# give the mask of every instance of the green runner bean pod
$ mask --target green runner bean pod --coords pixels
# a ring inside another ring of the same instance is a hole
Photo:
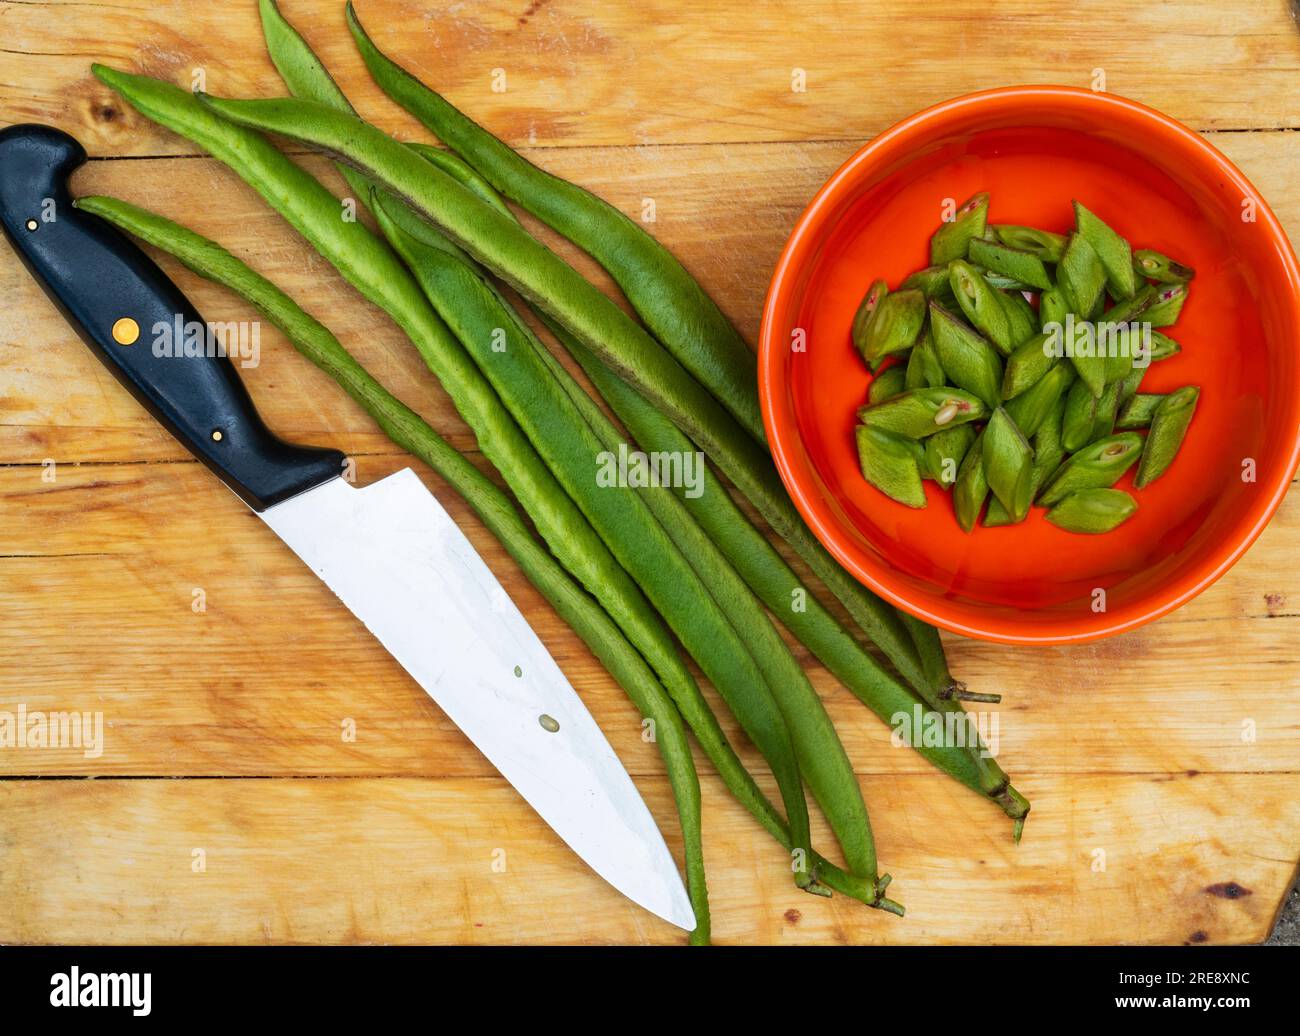
[[[691,751],[680,714],[646,661],[598,604],[534,537],[525,519],[505,492],[437,434],[428,424],[384,389],[343,347],[329,330],[302,310],[293,300],[216,243],[170,221],[117,199],[83,196],[75,204],[170,253],[200,275],[223,285],[247,300],[287,336],[296,349],[330,376],[374,418],[396,444],[430,465],[470,506],[516,561],[527,576],[620,683],[642,716],[655,721],[656,743],[665,762],[683,830],[688,887],[697,923],[691,942],[709,942],[709,913],[702,852],[700,791]]]

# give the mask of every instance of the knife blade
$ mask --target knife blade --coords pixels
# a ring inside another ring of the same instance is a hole
[[[87,157],[74,138],[47,126],[16,126],[0,131],[0,224],[18,255],[90,348],[133,395],[255,512],[342,601],[545,821],[594,871],[630,899],[680,928],[693,929],[694,915],[673,858],[633,782],[572,686],[461,530],[409,468],[362,489],[342,478],[344,456],[337,451],[287,444],[265,427],[231,361],[225,355],[176,355],[150,347],[147,334],[165,327],[208,327],[168,276],[116,228],[73,207],[66,179]]]

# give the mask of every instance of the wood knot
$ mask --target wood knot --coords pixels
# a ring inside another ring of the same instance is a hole
[[[1253,891],[1240,885],[1234,881],[1223,882],[1207,886],[1204,891],[1208,894],[1222,898],[1234,900],[1252,895]]]

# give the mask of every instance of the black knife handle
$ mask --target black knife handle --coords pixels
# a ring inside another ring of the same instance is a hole
[[[114,375],[173,435],[257,512],[340,475],[344,457],[339,451],[287,444],[265,427],[230,359],[209,345],[214,339],[190,302],[160,268],[130,240],[102,218],[74,209],[66,181],[88,157],[80,144],[64,132],[42,125],[19,125],[0,130],[0,224],[15,251],[82,338]],[[203,329],[202,348],[186,350],[175,329]]]

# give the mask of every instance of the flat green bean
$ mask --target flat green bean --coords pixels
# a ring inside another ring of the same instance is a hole
[[[444,367],[443,384],[479,439],[485,455],[501,471],[558,559],[605,605],[610,614],[653,665],[679,705],[700,692],[672,644],[667,628],[542,462],[461,346],[424,299],[421,290],[395,255],[361,223],[341,219],[339,202],[316,181],[259,135],[216,117],[192,96],[169,84],[96,66],[94,73],[145,115],[192,140],[229,165],[314,245],[361,293],[385,309],[406,332],[429,365]]]
[[[850,766],[828,721],[817,727],[819,700],[752,596],[702,535],[695,537],[688,554],[674,543],[662,518],[655,520],[652,501],[673,501],[667,493],[612,492],[600,481],[600,456],[617,456],[621,438],[609,427],[604,442],[578,409],[558,378],[477,273],[458,258],[421,240],[421,222],[404,218],[403,207],[377,197],[371,203],[386,237],[412,269],[433,305],[453,329],[561,483],[702,668],[774,770],[797,845],[805,850],[797,874],[802,887],[811,888],[816,880],[810,869],[811,848],[800,782],[801,770],[841,841],[851,871],[874,879],[875,860],[865,811]],[[691,529],[677,528],[676,535],[686,537]],[[859,808],[853,815],[853,795]]]

